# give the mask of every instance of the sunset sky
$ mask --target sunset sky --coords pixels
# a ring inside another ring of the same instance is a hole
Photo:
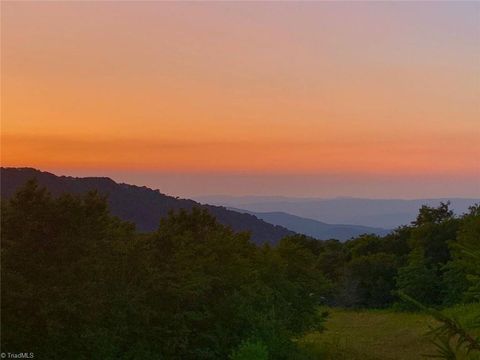
[[[2,166],[28,166],[61,174],[110,176],[119,181],[147,185],[175,195],[228,194],[391,197],[480,196],[480,2],[365,3],[259,2],[12,2],[1,3],[2,117]]]

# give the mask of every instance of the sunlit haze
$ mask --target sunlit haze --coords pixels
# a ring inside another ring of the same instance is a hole
[[[480,197],[480,2],[362,2],[206,2],[2,2],[2,166],[33,167],[63,175],[88,176],[109,176],[118,181],[146,185],[174,195],[187,196],[206,194],[316,196],[403,197]]]

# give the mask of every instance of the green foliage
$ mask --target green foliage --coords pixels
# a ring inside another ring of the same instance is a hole
[[[323,304],[361,308],[386,308],[397,300],[393,294],[397,289],[431,307],[480,301],[480,207],[474,205],[467,214],[456,218],[445,203],[436,208],[422,207],[416,221],[384,237],[365,234],[343,244],[337,241],[319,241],[300,235],[286,237],[275,246],[256,247],[246,233],[237,233],[219,223],[204,209],[173,212],[161,220],[157,232],[138,234],[133,226],[110,215],[105,198],[93,192],[80,196],[67,194],[54,198],[34,182],[29,182],[9,202],[2,202],[2,253],[1,346],[11,352],[33,351],[39,359],[133,359],[137,358],[200,359],[250,358],[289,359],[310,358],[307,351],[299,352],[298,341],[308,332],[324,330],[327,314],[317,310]],[[454,319],[437,331],[436,343],[447,357],[452,336],[457,337],[461,347],[469,348],[471,341],[461,330],[463,325]]]
[[[338,282],[341,277],[343,272],[343,268],[347,262],[349,257],[348,251],[343,244],[336,240],[328,240],[323,242],[315,241],[316,244],[321,244],[320,249],[318,252],[318,256],[317,267],[327,278],[333,282]]]
[[[343,295],[342,302],[348,306],[363,306],[377,308],[384,307],[390,304],[392,300],[391,294],[394,284],[394,279],[396,272],[396,260],[394,256],[390,254],[380,253],[365,255],[353,258],[346,267],[341,297]]]
[[[465,256],[463,247],[467,245],[478,248],[480,243],[480,213],[479,206],[473,206],[468,213],[460,217],[455,216],[449,208],[449,203],[442,203],[437,207],[422,206],[416,220],[410,226],[403,226],[383,237],[368,234],[362,235],[343,244],[337,241],[318,241],[303,237],[297,237],[299,241],[317,257],[317,268],[332,284],[331,291],[325,292],[328,296],[325,302],[331,306],[378,308],[391,306],[396,300],[391,291],[399,289],[409,294],[417,296],[426,304],[434,306],[448,306],[461,302],[474,301],[480,289],[480,270],[473,271],[474,263],[471,258]],[[409,307],[404,303],[397,303],[398,308]]]
[[[311,251],[298,241],[299,236],[291,236],[283,239],[274,250],[274,251],[283,265],[285,280],[285,284],[280,287],[282,289],[289,284],[294,287],[284,294],[288,301],[288,307],[287,311],[291,313],[291,322],[289,327],[300,333],[313,328],[320,330],[325,316],[317,311],[318,306],[324,303],[325,296],[330,290],[331,284],[317,268],[317,259]],[[281,275],[272,273],[272,279]]]
[[[10,202],[2,205],[2,347],[12,352],[20,352],[29,349],[46,358],[64,358],[73,352],[80,358],[87,357],[90,352],[96,352],[100,358],[115,358],[115,349],[128,344],[122,344],[120,337],[127,340],[121,333],[126,323],[125,315],[118,312],[118,304],[128,305],[128,294],[122,285],[136,275],[129,273],[135,269],[135,257],[130,258],[132,268],[128,269],[121,259],[124,252],[133,251],[137,245],[133,240],[133,226],[109,216],[104,198],[93,192],[81,197],[66,195],[54,200],[44,189],[38,189],[34,182],[29,182]],[[109,322],[116,323],[116,328],[108,328]]]
[[[480,338],[473,335],[455,318],[450,317],[437,310],[431,309],[399,290],[398,294],[401,299],[435,318],[441,324],[431,328],[428,334],[433,338],[432,342],[436,347],[437,350],[435,354],[426,354],[427,357],[453,360],[457,359],[460,353],[468,355],[470,359],[477,358],[480,354]],[[480,314],[476,314],[477,322],[476,327],[480,327]]]
[[[400,268],[396,280],[396,287],[398,290],[415,297],[428,304],[438,304],[440,300],[440,282],[435,269],[430,268],[426,263],[424,254],[421,248],[418,248],[413,250],[409,256],[408,264],[404,267]]]
[[[419,248],[423,249],[428,264],[432,266],[440,267],[449,261],[451,258],[449,246],[449,242],[454,241],[459,227],[459,223],[458,219],[448,219],[440,223],[424,223],[413,228],[409,242],[412,249]]]
[[[463,304],[458,304],[454,306],[444,309],[442,309],[442,313],[451,318],[455,318],[467,329],[476,330],[474,329],[480,330],[479,326],[480,324],[480,302],[475,303]],[[476,332],[480,335],[479,331]]]
[[[346,243],[346,245],[350,252],[352,258],[358,258],[356,257],[366,256],[382,252],[384,243],[383,239],[376,235],[371,235],[365,234],[367,235],[362,235]]]
[[[404,293],[399,290],[398,294],[401,299],[434,317],[441,325],[431,328],[429,334],[433,339],[432,341],[437,350],[435,354],[428,354],[427,357],[454,360],[463,358],[474,359],[480,359],[480,337],[473,334],[465,325],[465,321],[460,321],[457,316],[449,316],[439,311],[427,307],[423,304]],[[480,270],[480,252],[478,242],[473,250],[457,243],[453,245],[458,251],[457,256],[464,261],[462,262],[458,259],[453,261],[453,264],[459,264],[464,266],[467,272],[464,277],[476,281],[472,287],[468,291],[475,299],[479,299],[478,285]],[[469,329],[480,329],[480,310],[478,302],[467,307],[468,311]],[[475,219],[479,215],[475,206],[466,217]],[[468,221],[466,227],[470,226],[472,222]],[[460,236],[459,241],[464,239]],[[469,275],[468,271],[472,271]]]
[[[470,288],[471,284],[466,273],[464,264],[460,261],[452,260],[441,268],[443,273],[441,287],[443,301],[443,305],[450,306],[461,302],[467,299],[466,294]]]
[[[478,267],[479,261],[474,261],[465,255],[464,244],[468,244],[474,248],[479,248],[480,228],[479,206],[472,207],[469,213],[459,217],[454,216],[447,203],[443,204],[436,208],[425,206],[420,209],[418,219],[411,225],[398,228],[392,233],[382,238],[372,235],[364,235],[343,244],[335,241],[317,241],[303,237],[299,241],[317,257],[317,269],[324,274],[332,283],[332,291],[325,293],[329,295],[326,300],[327,304],[354,307],[385,307],[391,305],[396,299],[390,292],[395,289],[401,289],[406,292],[420,297],[426,304],[434,306],[446,306],[462,302],[477,301],[480,290],[480,271]],[[399,307],[406,307],[403,302]]]
[[[467,288],[464,293],[464,301],[480,301],[480,205],[471,206],[468,213],[464,215],[461,223],[456,241],[450,244],[453,255],[452,263],[465,274],[465,287]]]
[[[250,341],[246,341],[241,344],[238,349],[233,352],[230,356],[230,360],[269,360],[268,350],[266,346],[262,342],[256,341],[257,342]]]
[[[259,248],[250,242],[248,234],[235,232],[219,223],[205,210],[195,208],[190,212],[180,211],[162,219],[156,233],[137,235],[133,226],[110,215],[104,198],[95,193],[79,196],[67,195],[54,198],[31,181],[10,201],[2,204],[2,296],[1,347],[10,352],[33,351],[38,359],[165,359],[226,359],[236,348],[235,357],[256,353],[259,359],[268,356],[273,359],[291,359],[298,351],[293,339],[309,331],[321,329],[324,316],[316,311],[330,285],[317,268],[317,258],[296,238],[285,239],[275,248]],[[247,343],[248,339],[256,339],[254,344]]]
[[[450,202],[445,203],[441,202],[437,208],[433,208],[426,205],[424,205],[420,208],[416,219],[412,224],[416,226],[421,226],[427,224],[439,224],[445,221],[449,220],[453,218],[453,211],[449,209]]]

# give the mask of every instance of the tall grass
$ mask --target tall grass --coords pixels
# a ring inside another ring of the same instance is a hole
[[[439,324],[427,314],[402,312],[387,310],[350,310],[330,309],[331,314],[326,324],[326,331],[319,333],[311,333],[301,340],[301,344],[311,359],[360,360],[404,360],[425,359],[424,354],[434,354],[436,349],[426,334],[429,330],[429,326],[435,326]],[[459,305],[446,310],[446,314],[455,317],[468,328],[474,325],[475,314],[480,314],[480,304],[471,304],[467,305]]]

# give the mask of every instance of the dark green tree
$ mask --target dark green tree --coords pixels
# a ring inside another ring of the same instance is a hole
[[[476,295],[480,293],[480,263],[477,257],[471,255],[480,252],[480,205],[475,205],[469,208],[469,212],[462,216],[456,239],[449,243],[452,255],[452,260],[446,266],[446,271],[444,275],[445,283],[445,290],[449,299],[449,304],[462,301],[480,301],[480,296]]]
[[[407,265],[398,270],[398,275],[396,279],[396,288],[400,291],[410,296],[413,296],[424,304],[435,305],[441,303],[441,295],[440,280],[437,275],[436,269],[431,268],[427,263],[422,248],[417,248],[410,253]]]
[[[392,302],[393,298],[391,293],[394,288],[394,278],[396,274],[397,264],[395,256],[383,253],[355,257],[347,264],[341,286],[341,290],[338,301],[340,305],[346,306],[379,308],[388,306]]]
[[[124,262],[125,253],[133,247],[133,226],[110,216],[104,198],[95,193],[79,196],[65,195],[55,199],[31,180],[11,201],[2,205],[2,348],[12,352],[20,352],[30,348],[40,358],[50,359],[65,358],[117,358],[122,349],[128,347],[128,338],[124,332],[128,307],[134,306],[127,292],[125,281],[134,276],[128,272],[136,270]]]

